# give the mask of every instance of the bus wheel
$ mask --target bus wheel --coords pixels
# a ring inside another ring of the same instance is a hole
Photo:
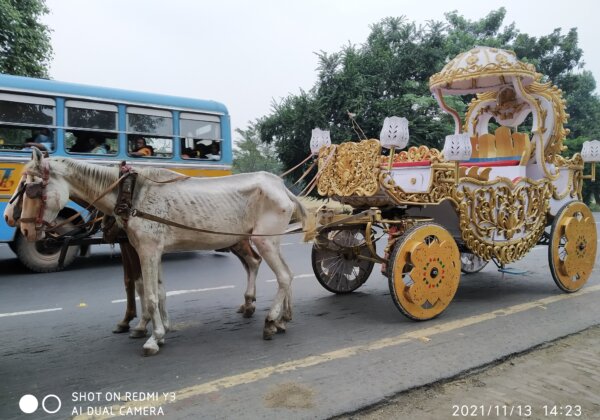
[[[15,253],[22,264],[30,270],[34,272],[42,273],[59,271],[59,262],[61,247],[48,247],[44,245],[44,241],[32,242],[27,241],[18,231],[14,242]],[[76,258],[79,248],[78,246],[73,246],[68,248],[65,256],[63,268],[68,267]],[[68,224],[63,227],[65,231],[69,231],[73,229],[73,225]]]

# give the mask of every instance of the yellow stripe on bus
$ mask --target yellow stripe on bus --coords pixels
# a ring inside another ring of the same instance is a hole
[[[0,162],[0,202],[7,202],[13,194],[18,184],[21,177],[22,171],[25,165],[24,163],[8,162]],[[169,167],[169,169],[182,174],[194,177],[211,177],[231,175],[232,174],[231,170],[198,168],[176,167]]]
[[[0,163],[0,201],[7,201],[13,194],[19,182],[23,168],[25,164],[24,163],[6,162],[4,163]]]

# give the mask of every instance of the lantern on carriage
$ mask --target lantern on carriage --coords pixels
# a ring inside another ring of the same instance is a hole
[[[455,184],[458,184],[459,176],[459,163],[462,161],[467,161],[471,158],[472,152],[472,146],[470,137],[468,133],[462,133],[460,134],[447,135],[442,152],[444,158],[448,161],[455,162]]]
[[[587,141],[583,143],[581,154],[582,158],[585,163],[591,163],[591,174],[583,177],[583,179],[588,179],[595,183],[595,175],[596,163],[600,161],[600,140],[593,140],[591,141]]]
[[[380,140],[381,146],[387,149],[390,149],[390,153],[389,168],[391,169],[393,162],[394,153],[396,148],[401,149],[405,148],[408,143],[409,137],[408,120],[403,117],[394,116],[390,117],[385,117],[380,135]]]
[[[328,147],[331,145],[330,132],[327,130],[322,130],[318,128],[314,128],[311,133],[310,148],[312,156],[318,155],[320,150],[324,147]]]

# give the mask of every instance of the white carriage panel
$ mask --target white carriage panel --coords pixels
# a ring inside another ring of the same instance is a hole
[[[403,191],[412,193],[415,192],[426,192],[429,188],[431,176],[431,168],[428,166],[411,166],[413,167],[393,168],[392,171],[392,177],[396,185],[400,187]]]
[[[507,179],[515,180],[519,178],[523,178],[527,176],[526,167],[522,166],[500,166],[496,167],[492,167],[489,176],[488,180],[493,180],[500,177],[509,178]]]

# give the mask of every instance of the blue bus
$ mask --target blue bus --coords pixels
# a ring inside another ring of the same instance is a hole
[[[191,176],[219,176],[231,174],[232,160],[232,148],[230,118],[227,108],[219,102],[147,93],[0,74],[0,214],[4,212],[7,203],[18,185],[24,165],[30,160],[32,146],[48,151],[50,156],[63,156],[90,161],[101,164],[117,164],[124,160],[143,166],[145,165],[166,168]],[[5,221],[0,220],[0,243],[7,243],[22,263],[32,271],[45,272],[57,270],[60,250],[41,243],[31,244],[25,240],[17,229],[9,227]],[[65,218],[84,210],[71,201],[59,216]],[[72,262],[78,254],[86,250],[71,246],[65,256],[64,267]]]

